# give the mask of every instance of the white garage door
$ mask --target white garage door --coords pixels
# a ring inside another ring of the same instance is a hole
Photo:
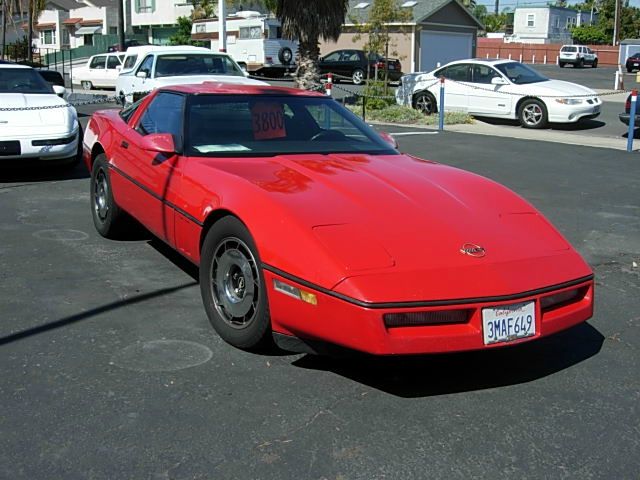
[[[419,71],[430,71],[436,68],[437,64],[443,65],[451,61],[470,58],[472,53],[472,43],[473,35],[469,33],[454,33],[434,31],[422,31],[420,39],[420,60]]]

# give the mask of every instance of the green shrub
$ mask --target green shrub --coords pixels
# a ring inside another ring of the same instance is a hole
[[[391,89],[385,89],[384,81],[379,81],[369,80],[363,90],[363,95],[367,96],[366,101],[366,109],[377,110],[383,109],[391,105],[395,104],[395,100],[393,97]],[[357,104],[362,106],[363,97],[359,97]],[[383,97],[391,97],[389,98],[381,98]]]
[[[393,105],[377,110],[373,109],[369,109],[369,104],[367,101],[366,120],[377,121],[391,123],[411,124],[432,125],[438,125],[439,121],[439,114],[427,116],[416,110],[410,107],[398,105]],[[473,123],[472,117],[465,113],[459,112],[445,112],[444,123],[448,125],[459,124],[468,124]],[[360,116],[362,113],[362,106],[346,106],[356,114]]]

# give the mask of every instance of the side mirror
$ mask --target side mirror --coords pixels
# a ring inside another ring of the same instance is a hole
[[[150,134],[142,137],[141,143],[141,147],[143,150],[167,154],[172,154],[176,153],[175,143],[172,135],[168,133],[159,133],[155,134]]]
[[[491,84],[494,85],[507,85],[508,83],[504,78],[500,77],[493,77],[491,80]]]
[[[64,87],[57,85],[53,85],[53,90],[56,95],[62,98],[64,95],[66,91],[65,87]]]
[[[116,71],[120,71],[122,70],[122,66],[120,65],[119,65],[115,67]]]
[[[379,132],[379,135],[382,139],[384,141],[392,147],[393,148],[397,150],[398,146],[397,142],[393,136],[386,132]]]
[[[148,77],[148,75],[146,71],[140,71],[136,73],[136,77],[144,79]]]

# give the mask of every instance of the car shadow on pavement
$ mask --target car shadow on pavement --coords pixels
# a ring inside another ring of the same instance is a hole
[[[604,127],[607,123],[597,120],[590,119],[592,120],[585,120],[574,123],[569,123],[565,124],[561,123],[550,123],[546,129],[546,130],[565,131],[579,131],[592,130]],[[518,127],[520,123],[516,120],[491,118],[487,117],[474,116],[475,119],[480,122],[492,125],[502,125]],[[545,129],[541,129],[543,132]]]
[[[43,163],[30,163],[30,166],[14,165],[10,164],[4,165],[0,168],[0,184],[5,183],[32,183],[55,181],[72,180],[89,178],[89,173],[84,163],[78,163],[72,167],[63,165],[45,165]]]
[[[591,325],[584,323],[553,336],[511,347],[460,353],[401,357],[379,357],[363,355],[345,359],[307,355],[291,363],[300,368],[329,371],[376,389],[399,397],[414,398],[480,390],[524,383],[542,378],[568,368],[596,355],[600,350],[604,341],[603,335]]]

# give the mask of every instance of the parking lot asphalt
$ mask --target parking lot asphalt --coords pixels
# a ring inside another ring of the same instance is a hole
[[[488,352],[397,358],[338,359],[290,354],[257,355],[236,350],[218,339],[209,325],[201,303],[195,268],[141,229],[126,241],[108,241],[97,235],[90,219],[88,174],[82,165],[70,172],[0,171],[0,382],[0,479],[84,479],[328,479],[517,478],[636,479],[640,468],[640,216],[640,160],[623,152],[515,139],[389,127],[406,152],[480,173],[509,186],[541,209],[585,257],[596,273],[596,312],[592,321],[545,340]]]

